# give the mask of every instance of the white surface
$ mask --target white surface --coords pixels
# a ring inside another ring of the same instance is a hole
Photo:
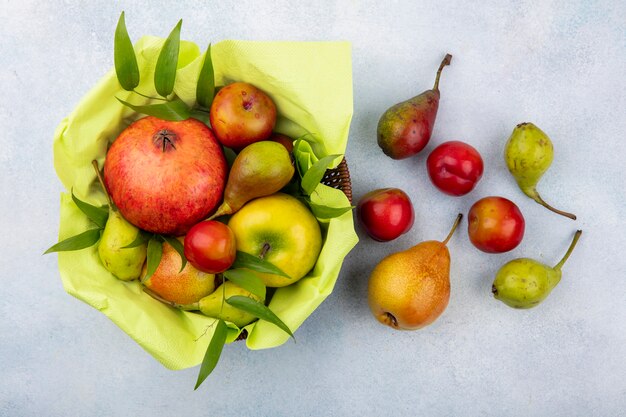
[[[626,7],[623,1],[441,2],[181,2],[176,6],[146,2],[71,2],[5,1],[0,8],[0,83],[0,120],[4,139],[0,153],[1,216],[0,381],[0,415],[4,416],[315,415],[470,415],[618,416],[626,407],[626,261],[624,256],[626,89]],[[242,343],[227,346],[215,372],[196,393],[192,390],[199,368],[175,372],[163,368],[103,315],[63,292],[55,255],[40,255],[57,237],[60,184],[52,167],[52,137],[55,126],[112,65],[112,38],[120,10],[124,9],[133,40],[144,34],[166,36],[179,18],[183,18],[183,37],[201,45],[225,39],[280,40],[348,40],[353,42],[354,116],[347,153],[356,199],[371,189],[392,186],[407,190],[414,203],[417,219],[411,232],[390,244],[374,243],[359,230],[362,241],[347,259],[334,293],[296,333],[297,341],[268,351],[249,352]],[[448,309],[434,325],[417,332],[397,332],[376,323],[365,304],[368,274],[380,257],[423,240],[444,238],[457,212],[466,213],[473,202],[486,195],[502,195],[518,203],[527,220],[526,238],[515,251],[497,256],[480,253],[469,244],[465,228],[450,241],[452,295]],[[447,51],[455,57],[441,78],[442,101],[433,138],[426,151],[410,160],[394,161],[383,155],[374,141],[378,117],[389,106],[431,87],[437,65]],[[522,255],[553,264],[560,259],[577,227],[585,232],[565,268],[562,282],[539,308],[520,312],[495,301],[489,292],[492,278],[502,262]],[[514,125],[531,120],[547,132],[555,144],[555,161],[539,188],[548,202],[579,215],[577,222],[552,214],[522,195],[504,166],[501,150]],[[438,143],[453,139],[470,142],[482,153],[487,169],[476,191],[463,198],[445,197],[430,185],[425,168],[426,153]]]

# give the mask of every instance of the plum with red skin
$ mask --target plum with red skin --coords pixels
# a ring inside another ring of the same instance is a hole
[[[525,229],[525,221],[523,216],[517,205],[506,198],[494,196],[490,196],[481,199],[474,203],[470,209],[468,215],[468,233],[470,240],[475,247],[484,252],[489,253],[501,253],[509,251],[513,249],[519,245],[523,238]]]
[[[449,141],[441,144],[434,149],[429,155],[427,159],[427,168],[430,179],[434,186],[444,193],[453,196],[460,196],[465,195],[473,190],[482,176],[484,168],[483,161],[479,153],[475,148],[468,144],[460,141]]]
[[[227,225],[217,221],[212,220],[208,220],[195,224],[185,236],[184,245],[184,254],[188,261],[197,269],[204,272],[215,274],[220,273],[228,269],[234,262],[236,255],[236,242],[234,233]]]
[[[359,222],[368,235],[375,240],[383,242],[392,240],[407,232],[412,228],[414,221],[414,212],[411,200],[405,192],[397,188],[385,188],[371,191],[363,196],[360,200],[357,206],[357,215]]]

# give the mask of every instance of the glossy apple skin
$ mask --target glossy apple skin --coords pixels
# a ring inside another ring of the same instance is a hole
[[[216,274],[227,270],[234,262],[236,255],[236,243],[234,234],[230,228],[226,225],[217,221],[209,220],[211,221],[203,221],[193,226],[186,235],[184,242],[184,250],[185,256],[190,263],[199,270],[208,273]]]
[[[482,159],[478,151],[469,144],[459,141],[449,141],[441,144],[434,149],[429,155],[427,159],[427,168],[429,176],[434,186],[447,195],[460,196],[465,195],[474,189],[476,185],[482,176],[484,167]]]
[[[215,96],[210,109],[210,122],[213,130],[219,141],[225,146],[239,151],[251,143],[268,139],[272,132],[276,122],[276,107],[271,98],[261,90],[250,84],[242,82],[237,82],[223,87]]]
[[[509,251],[517,247],[523,238],[525,229],[525,221],[523,216],[516,204],[505,198],[492,196],[479,199],[470,209],[468,215],[468,233],[470,240],[475,247],[484,252],[491,253],[501,253]]]
[[[104,180],[109,194],[125,219],[136,226],[149,232],[179,236],[185,234],[193,225],[207,217],[221,201],[228,169],[222,148],[210,130],[204,123],[192,118],[182,121],[168,121],[149,116],[134,122],[119,135],[108,150],[104,166]]]
[[[261,258],[273,264],[287,274],[289,278],[268,273],[253,272],[269,287],[283,287],[293,284],[305,276],[316,264],[322,245],[322,235],[319,223],[306,205],[293,196],[279,192],[268,196],[255,199],[247,203],[229,219],[229,226],[235,235],[238,250]]]
[[[357,208],[357,217],[359,222],[369,236],[375,240],[384,242],[392,240],[409,231],[413,225],[414,221],[414,212],[412,202],[405,192],[397,188],[385,188],[371,191],[363,196],[359,201]]]

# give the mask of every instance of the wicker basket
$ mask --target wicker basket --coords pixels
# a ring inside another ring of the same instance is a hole
[[[321,183],[333,188],[341,190],[347,197],[350,203],[352,203],[352,193],[351,180],[347,162],[345,156],[336,168],[327,170],[321,181]],[[243,329],[236,340],[243,340],[247,338],[247,330]]]

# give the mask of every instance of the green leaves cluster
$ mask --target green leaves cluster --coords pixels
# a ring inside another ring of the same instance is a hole
[[[253,271],[264,273],[270,273],[287,276],[282,270],[265,260],[244,252],[238,251],[234,262],[230,269],[223,273],[223,277],[259,297],[263,301],[258,301],[250,297],[244,296],[231,296],[224,301],[228,304],[243,311],[247,312],[261,320],[267,321],[275,325],[285,332],[295,340],[293,333],[289,328],[265,303],[267,290],[263,281]],[[226,341],[226,323],[220,318],[216,323],[216,327],[202,362],[194,390],[198,388],[214,369],[219,360],[224,345]]]
[[[47,249],[44,254],[56,252],[80,250],[90,247],[98,242],[106,224],[109,215],[108,206],[104,206],[98,207],[82,201],[74,195],[72,190],[72,199],[76,205],[91,221],[96,227],[91,228],[79,234],[66,239],[59,242]]]
[[[137,105],[117,98],[121,103],[139,113],[153,116],[164,120],[179,121],[188,119],[195,111],[209,109],[214,95],[214,74],[209,45],[205,54],[205,59],[197,81],[196,96],[198,109],[193,109],[177,97],[173,95],[179,56],[182,19],[174,27],[165,41],[157,60],[154,75],[154,88],[161,97],[149,97],[135,90],[140,82],[140,75],[136,55],[126,27],[124,11],[119,18],[114,37],[114,58],[116,75],[122,88],[144,97],[164,101],[160,103],[147,105]]]

